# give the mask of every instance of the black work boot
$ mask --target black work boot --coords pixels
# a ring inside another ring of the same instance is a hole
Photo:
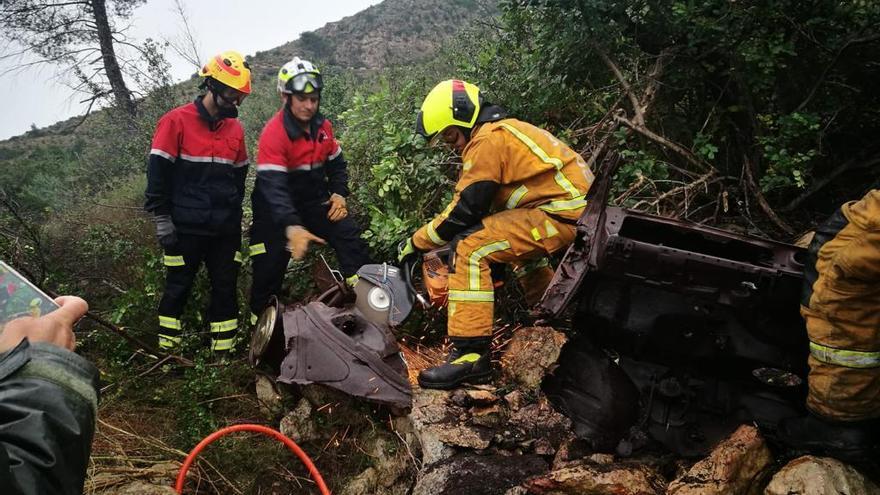
[[[422,370],[419,374],[418,381],[421,387],[436,389],[452,389],[465,382],[474,383],[484,383],[490,379],[492,371],[490,359],[490,351],[491,337],[479,337],[475,338],[451,338],[452,346],[444,364]]]
[[[805,416],[786,419],[780,422],[778,434],[780,442],[794,451],[835,457],[845,461],[852,462],[880,455],[880,419],[856,422],[841,422],[833,421],[811,414]]]

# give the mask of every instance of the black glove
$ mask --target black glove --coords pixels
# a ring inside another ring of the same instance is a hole
[[[173,247],[177,244],[178,240],[175,227],[173,223],[170,215],[157,215],[153,217],[156,224],[157,239],[160,245],[163,249],[168,249]]]

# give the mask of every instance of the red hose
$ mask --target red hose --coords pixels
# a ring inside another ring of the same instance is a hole
[[[202,440],[188,455],[180,469],[176,482],[175,489],[178,494],[182,494],[186,475],[191,465],[200,452],[209,444],[221,437],[233,432],[242,431],[257,432],[271,437],[285,444],[299,459],[306,466],[322,495],[331,495],[320,473],[306,453],[292,440],[278,431],[261,425],[251,424],[239,424],[220,429]]]

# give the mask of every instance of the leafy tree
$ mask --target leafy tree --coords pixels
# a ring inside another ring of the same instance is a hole
[[[130,16],[134,8],[146,0],[78,0],[70,1],[48,0],[5,0],[0,6],[0,36],[5,38],[14,46],[24,46],[24,51],[2,54],[3,59],[14,57],[28,51],[40,57],[43,62],[61,64],[74,75],[78,83],[77,89],[89,92],[92,102],[108,94],[112,94],[117,106],[133,116],[136,108],[131,93],[125,82],[116,53],[115,45],[120,43],[122,34],[114,27],[114,19],[124,19]]]
[[[724,0],[675,1],[643,0],[620,2],[608,0],[538,1],[504,1],[504,37],[510,50],[529,50],[531,61],[523,67],[542,83],[594,91],[614,85],[614,90],[592,101],[608,112],[618,103],[627,114],[608,118],[637,132],[615,137],[634,161],[629,159],[629,177],[664,178],[656,174],[674,173],[680,181],[691,181],[710,170],[721,190],[739,189],[791,211],[832,178],[853,170],[868,171],[875,179],[880,150],[875,141],[880,122],[875,110],[880,102],[880,94],[873,89],[880,69],[880,4],[869,2],[770,0],[731,2]],[[630,101],[655,79],[647,72],[661,56],[667,57],[660,76],[657,97],[645,123]]]

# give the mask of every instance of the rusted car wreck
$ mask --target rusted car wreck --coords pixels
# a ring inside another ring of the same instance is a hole
[[[609,154],[588,198],[589,204],[578,225],[578,237],[566,253],[538,309],[543,318],[551,321],[568,314],[575,338],[564,350],[557,369],[545,382],[544,390],[557,407],[573,420],[578,436],[592,442],[596,449],[625,451],[631,446],[633,433],[641,431],[680,454],[699,454],[744,422],[755,422],[771,432],[780,419],[803,414],[808,341],[798,310],[806,252],[802,248],[676,220],[605,206],[611,181],[619,158]]]

